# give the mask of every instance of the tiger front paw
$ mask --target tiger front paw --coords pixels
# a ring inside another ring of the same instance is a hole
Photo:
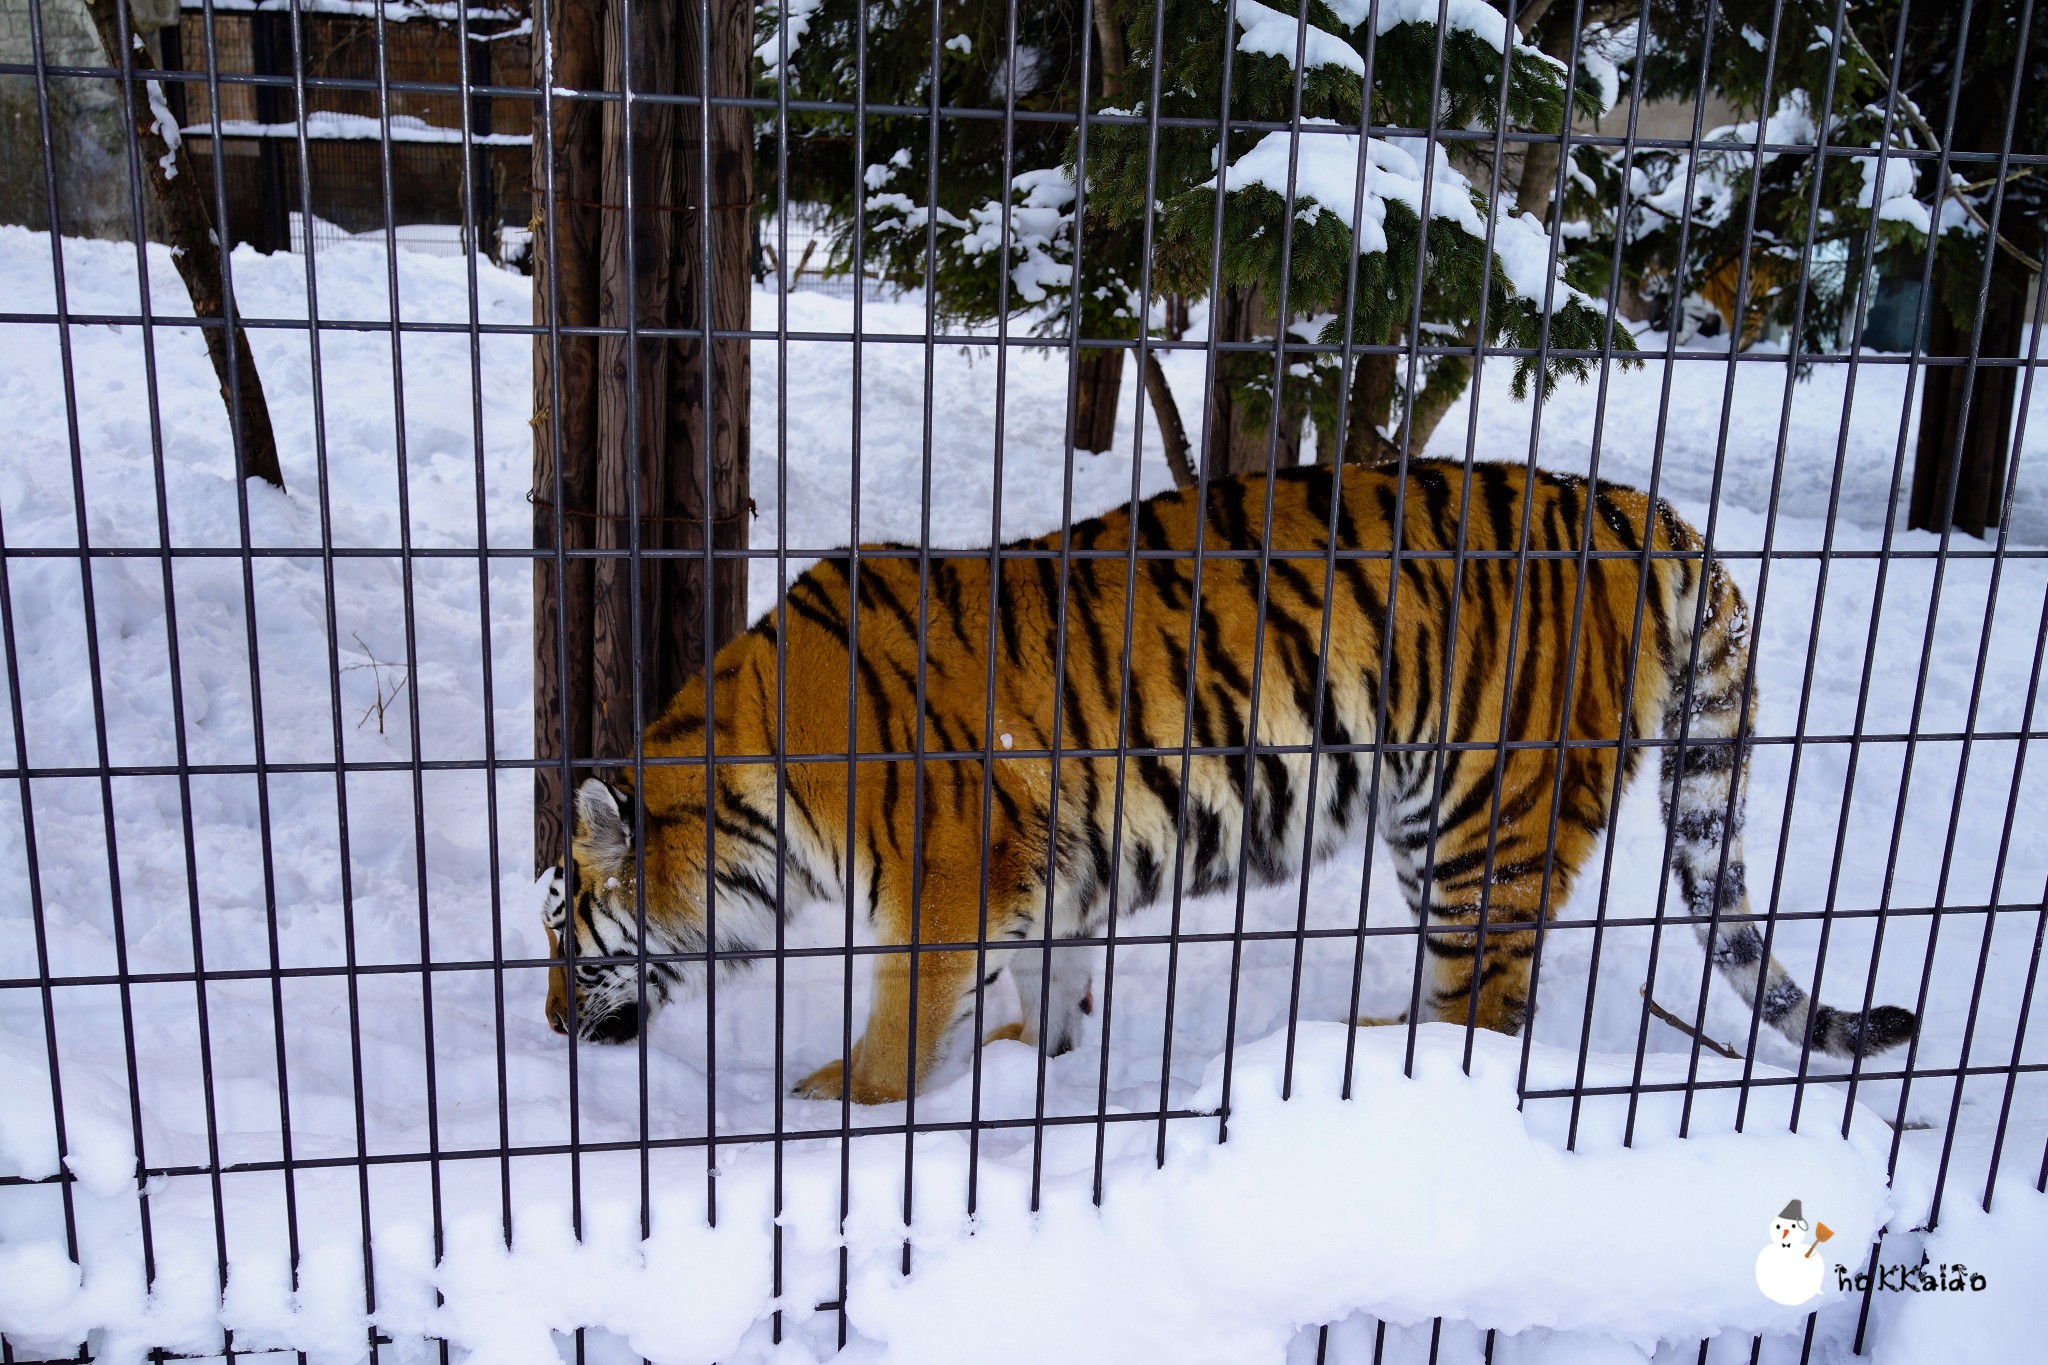
[[[835,1060],[817,1069],[795,1085],[792,1093],[801,1098],[835,1102],[847,1094],[845,1062]],[[875,1105],[902,1101],[904,1096],[900,1089],[877,1084],[861,1077],[856,1069],[851,1095],[852,1102],[861,1105]]]

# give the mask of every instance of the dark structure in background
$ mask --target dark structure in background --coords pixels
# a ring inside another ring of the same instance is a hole
[[[314,82],[304,94],[313,222],[300,221],[297,94],[289,81],[268,84],[218,83],[230,242],[272,251],[302,247],[308,231],[316,243],[384,230],[386,118],[388,112],[390,219],[407,245],[458,252],[471,246],[502,260],[508,247],[500,228],[513,228],[513,252],[528,216],[527,175],[533,106],[525,99],[451,93],[464,87],[525,86],[529,59],[525,0],[470,5],[458,25],[451,5],[387,6],[384,18],[309,9],[216,9],[210,46],[203,5],[187,0],[179,26],[164,30],[165,66],[198,72],[202,78],[174,85],[170,96],[203,174],[212,170],[213,87],[204,78],[210,58],[217,74],[292,77],[295,71]],[[474,223],[465,220],[462,133],[464,105],[468,106]]]
[[[535,293],[534,547],[565,557],[535,559],[535,871],[566,858],[564,773],[593,754],[617,762],[636,753],[639,730],[746,622],[746,560],[703,553],[746,548],[749,512],[749,344],[706,334],[747,329],[752,292],[753,119],[746,108],[713,107],[707,120],[701,97],[743,99],[753,90],[753,9],[743,0],[638,0],[629,9],[615,0],[561,0],[547,9],[550,43],[534,46],[533,86],[546,91],[630,91],[633,103],[551,98],[533,143]],[[653,555],[637,560],[567,557],[590,549]],[[623,328],[603,337],[563,335],[561,328]]]
[[[522,258],[533,106],[529,100],[460,92],[467,87],[524,87],[529,67],[528,0],[470,4],[458,22],[452,3],[386,4],[380,20],[368,6],[220,6],[213,11],[211,42],[203,0],[129,0],[129,20],[153,66],[187,75],[165,83],[164,99],[184,131],[188,154],[209,182],[214,168],[212,93],[218,89],[228,205],[226,243],[271,251],[303,246],[295,72],[304,77],[314,242],[382,231],[385,225],[384,118],[388,108],[392,221],[408,246],[455,253],[474,244],[495,259]],[[50,83],[52,150],[58,169],[58,212],[67,235],[124,239],[131,220],[120,97],[115,84],[65,80]],[[50,224],[39,167],[40,120],[32,75],[0,74],[0,220],[47,231]],[[46,63],[56,67],[92,67],[103,59],[86,0],[35,0]],[[0,62],[31,68],[36,57],[29,0],[0,0]],[[468,223],[462,195],[462,106],[469,114],[475,224]],[[153,238],[163,239],[162,217],[152,204],[145,209]],[[274,83],[251,83],[250,76],[277,76]]]

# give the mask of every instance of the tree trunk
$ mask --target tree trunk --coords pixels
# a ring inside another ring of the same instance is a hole
[[[2014,367],[1955,365],[1926,370],[1908,518],[1909,527],[1938,532],[1949,524],[1981,539],[1997,529],[2002,508],[2018,374]],[[1980,358],[2017,358],[2023,351],[2028,271],[1989,243],[1995,257],[1978,350]],[[1968,355],[1971,329],[1952,320],[1948,308],[1937,298],[1930,311],[1927,352],[1931,356],[1960,357]],[[1951,477],[1955,482],[1953,510],[1947,508]]]
[[[600,215],[604,108],[597,101],[552,99],[552,136],[541,118],[534,121],[533,186],[535,232],[532,249],[534,320],[538,326],[593,327],[599,320]],[[540,873],[566,856],[561,759],[584,760],[592,753],[591,621],[594,574],[590,558],[566,559],[559,577],[550,557],[534,562],[535,736],[535,869]],[[595,544],[598,343],[590,336],[551,336],[543,330],[534,339],[534,548],[586,550]],[[532,44],[534,84],[539,89],[597,90],[604,79],[601,0],[559,0],[550,7],[546,41]]]
[[[1388,424],[1397,385],[1397,370],[1401,357],[1393,352],[1375,353],[1357,356],[1352,384],[1348,397],[1344,451],[1346,464],[1373,465],[1394,463],[1398,458],[1400,448],[1381,431]]]
[[[1284,398],[1276,441],[1269,407],[1251,396],[1253,386],[1271,378],[1271,357],[1255,351],[1231,350],[1217,352],[1209,398],[1209,419],[1204,433],[1205,455],[1212,478],[1260,472],[1295,464],[1300,432],[1298,413],[1290,413]],[[1274,326],[1260,288],[1254,285],[1224,287],[1211,300],[1211,344],[1253,341],[1273,335]]]
[[[1122,349],[1085,349],[1078,353],[1074,408],[1071,418],[1071,441],[1074,449],[1099,453],[1111,450],[1125,356]],[[1092,10],[1102,102],[1112,105],[1121,97],[1128,58],[1123,31],[1106,0],[1101,0]]]
[[[1470,384],[1471,363],[1462,356],[1449,355],[1440,357],[1418,391],[1409,400],[1401,434],[1395,439],[1397,449],[1404,444],[1411,458],[1421,458],[1437,425]]]
[[[590,643],[592,654],[592,753],[602,767],[622,768],[631,761],[636,727],[656,715],[673,689],[655,691],[654,638],[645,634],[635,641],[634,612],[641,609],[644,622],[661,620],[662,561],[624,558],[631,550],[659,548],[664,542],[667,472],[670,339],[606,335],[599,340],[596,469],[596,547],[622,556],[595,560]],[[674,223],[674,105],[634,102],[629,131],[624,101],[602,105],[599,320],[603,327],[657,329],[670,327]],[[637,0],[628,27],[621,6],[608,9],[602,27],[604,89],[639,93],[672,94],[677,90],[676,0]]]
[[[1553,199],[1561,152],[1561,143],[1557,141],[1541,141],[1526,144],[1515,200],[1517,211],[1532,213],[1549,228],[1554,226]],[[1572,8],[1558,8],[1541,15],[1524,29],[1525,34],[1532,28],[1536,29],[1535,44],[1538,49],[1562,63],[1569,59],[1576,32]]]
[[[661,542],[675,549],[704,551],[708,497],[711,545],[715,549],[745,549],[750,524],[749,347],[744,340],[696,338],[680,340],[670,363],[666,513]],[[740,332],[750,325],[753,176],[751,114],[745,108],[715,107],[711,110],[707,183],[702,106],[679,108],[675,182],[681,191],[672,282],[676,327]],[[661,560],[648,695],[657,699],[649,717],[691,678],[702,676],[712,654],[748,625],[746,559],[724,558],[712,561],[709,611],[706,605],[704,556]],[[709,97],[748,98],[753,92],[752,7],[734,0],[719,0],[711,9]],[[707,59],[699,6],[685,0],[680,9],[679,76],[684,94],[702,90]]]
[[[1085,349],[1078,353],[1072,440],[1075,449],[1101,453],[1112,449],[1125,355],[1123,349]]]
[[[150,77],[158,68],[144,45],[129,41],[123,61],[122,24],[113,0],[87,0],[87,7],[111,65],[130,66],[145,84],[128,92],[137,150],[162,215],[174,262],[199,319],[227,319],[233,305],[223,275],[218,235],[214,232],[203,193],[181,140],[173,146],[162,130],[175,126],[159,82]],[[245,330],[223,326],[200,328],[227,409],[240,479],[260,478],[282,491],[284,484],[267,403]]]
[[[1093,20],[1098,49],[1098,68],[1101,74],[1101,87],[1104,100],[1113,103],[1123,94],[1123,80],[1128,61],[1128,54],[1122,25],[1112,13],[1108,0],[1098,0],[1093,7]]]
[[[1189,444],[1180,414],[1165,373],[1156,353],[1148,349],[1145,354],[1144,385],[1154,413],[1166,462],[1178,486],[1193,486],[1198,480],[1191,461]]]
[[[704,556],[623,557],[635,543],[642,552],[745,548],[748,528],[750,369],[745,341],[698,338],[550,338],[536,337],[535,545],[616,550],[621,558],[572,561],[558,584],[551,559],[536,561],[536,754],[557,764],[536,769],[536,870],[552,865],[563,851],[561,767],[565,734],[571,761],[621,771],[632,760],[635,716],[648,723],[746,622],[746,561],[717,559],[708,578]],[[624,102],[557,101],[555,108],[552,222],[535,241],[536,320],[572,327],[596,325],[708,332],[745,330],[750,312],[751,129],[747,110],[635,102],[628,158]],[[708,45],[699,8],[685,0],[636,0],[630,32],[600,0],[567,0],[553,8],[549,42],[535,45],[536,83],[577,90],[620,89],[629,69],[634,92],[700,94],[708,62],[711,98],[743,98],[752,92],[751,8],[726,0],[714,8]],[[537,127],[536,201],[550,182]],[[562,515],[552,512],[559,455]],[[554,70],[539,66],[552,48]]]

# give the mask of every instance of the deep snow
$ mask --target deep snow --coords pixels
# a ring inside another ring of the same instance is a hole
[[[182,717],[172,709],[163,558],[144,553],[93,559],[94,677],[77,559],[25,551],[161,546],[142,328],[75,324],[76,453],[55,326],[9,324],[0,382],[14,437],[0,461],[0,519],[30,782],[0,792],[0,1109],[0,1172],[42,1178],[57,1170],[44,1009],[53,1014],[83,1279],[69,1261],[58,1185],[0,1187],[0,1328],[17,1347],[95,1341],[102,1359],[143,1348],[296,1345],[320,1360],[357,1358],[366,1319],[360,1209],[371,1209],[378,1327],[404,1344],[433,1332],[483,1362],[555,1358],[549,1331],[588,1325],[592,1358],[631,1346],[658,1361],[813,1360],[833,1349],[840,1245],[850,1256],[849,1359],[1311,1359],[1326,1321],[1334,1360],[1427,1352],[1438,1313],[1444,1359],[1475,1359],[1496,1327],[1495,1360],[1693,1359],[1702,1334],[1735,1357],[1797,1355],[1804,1316],[1766,1301],[1748,1277],[1769,1218],[1791,1196],[1822,1212],[1847,1260],[1889,1219],[1884,1260],[1912,1259],[1954,1116],[1934,1258],[1968,1259],[1992,1281],[1984,1299],[1876,1302],[1871,1337],[1883,1360],[1929,1360],[1924,1343],[1972,1332],[2010,1349],[2029,1311],[2017,1292],[2048,1239],[2034,1183],[2048,1126],[2048,1091],[2031,1072],[1858,1085],[1752,1087],[1738,1136],[1732,1090],[1698,1090],[1680,1143],[1685,1080],[1744,1074],[1652,1021],[1642,1076],[1681,1088],[1644,1099],[1625,1151],[1626,1098],[1586,1100],[1568,1156],[1569,1100],[1514,1102],[1522,1045],[1482,1035],[1465,1079],[1459,1030],[1422,1030],[1414,1079],[1402,1078],[1405,1030],[1347,1030],[1355,936],[1252,942],[1243,949],[1229,1143],[1209,1119],[1153,1123],[994,1128],[978,1139],[974,1237],[964,1216],[968,1138],[942,1131],[917,1138],[913,1275],[901,1279],[903,1136],[854,1141],[842,1241],[839,1141],[802,1139],[782,1152],[784,1345],[769,1344],[775,1152],[765,1143],[717,1146],[717,1230],[707,1230],[703,1146],[662,1147],[648,1161],[653,1239],[641,1244],[641,1164],[633,1152],[474,1157],[356,1167],[355,1156],[564,1147],[572,1138],[566,1046],[542,1022],[540,971],[486,964],[545,955],[528,849],[525,771],[498,773],[493,847],[482,776],[430,763],[530,753],[529,567],[473,551],[527,544],[529,341],[435,333],[321,330],[322,443],[306,334],[259,328],[254,338],[292,493],[247,489],[248,540],[265,553],[172,560]],[[2048,577],[2042,558],[2005,561],[1988,628],[1989,561],[1896,560],[1879,576],[1907,376],[1896,364],[1860,364],[1836,480],[1849,367],[1828,364],[1788,391],[1782,364],[1687,352],[1663,362],[1558,391],[1542,409],[1540,460],[1581,470],[1603,413],[1602,476],[1659,486],[1725,550],[1837,548],[1822,597],[1816,560],[1731,561],[1756,605],[1762,735],[1945,737],[1806,745],[1761,744],[1754,759],[1747,851],[1755,902],[1788,910],[2007,906],[1885,921],[1876,998],[1926,1008],[1916,1068],[2039,1064],[2039,1033],[2016,1042],[2048,869],[2039,760],[2011,792],[2018,742],[2025,718]],[[850,343],[758,344],[754,352],[756,546],[919,537],[926,486],[934,544],[988,543],[1001,386],[1003,536],[1050,530],[1063,516],[1063,352],[934,349],[896,339],[863,346],[856,500]],[[578,1049],[576,1142],[752,1135],[837,1126],[839,1107],[775,1097],[840,1046],[842,963],[791,959],[778,1063],[771,968],[720,983],[714,1095],[701,1002],[664,1015],[641,1052]],[[1592,958],[1603,876],[1588,874],[1546,940],[1525,1090],[1592,1086],[1626,1087],[1634,1071],[1653,936],[1658,1001],[1691,1016],[1703,965],[1690,930],[1606,929]],[[232,550],[243,541],[218,396],[195,332],[154,332],[169,544]],[[1048,1114],[1130,1113],[1159,1105],[1167,981],[1163,948],[1119,948],[1106,1060],[1099,1010],[1082,1047],[1045,1068]],[[1229,945],[1180,949],[1167,1096],[1176,1109],[1214,1106],[1228,1013]],[[1533,409],[1496,370],[1442,423],[1431,452],[1527,459]],[[1664,835],[1646,782],[1626,799],[1609,846],[1608,914],[1651,914]],[[293,1179],[300,1275],[293,1291],[283,1180],[269,1172],[222,1176],[219,1234],[208,1176],[158,1177],[146,1200],[158,1278],[144,1294],[134,1140],[153,1169],[277,1161],[287,1108]],[[392,305],[383,249],[351,242],[316,257],[321,319],[382,321]],[[75,315],[134,312],[133,247],[64,241],[64,279]],[[401,252],[395,265],[402,317],[466,324],[470,263]],[[51,239],[0,228],[0,311],[52,310]],[[1035,1111],[1036,1055],[1007,1043],[980,1054],[980,1115],[1026,1119]],[[305,259],[236,254],[247,314],[304,317]],[[1877,935],[1865,916],[1830,923],[1820,996],[1857,1003]],[[1075,460],[1070,505],[1078,516],[1131,495],[1130,382],[1117,453]],[[1313,931],[1356,925],[1363,872],[1355,852],[1310,878],[1304,924]],[[1413,939],[1368,940],[1361,1009],[1390,1014],[1406,1005]],[[969,1117],[977,1082],[964,1046],[916,1108],[919,1121]],[[2048,544],[2037,418],[2021,478],[2014,544]],[[475,266],[481,320],[525,322],[527,281]],[[788,299],[791,330],[845,331],[853,303],[800,293]],[[1809,920],[1777,927],[1776,954],[1811,983],[1822,931]],[[1292,931],[1303,898],[1292,888],[1247,897],[1248,928]],[[916,299],[863,305],[863,326],[902,339],[926,327]],[[1721,984],[1707,991],[1706,1032],[1746,1047],[1747,1013]],[[1845,1353],[1859,1302],[1823,1298],[1817,1358]],[[842,911],[818,905],[791,923],[793,947],[843,942]],[[1388,867],[1374,859],[1367,924],[1406,922]],[[1277,1095],[1297,952],[1302,960],[1292,1101]],[[1228,931],[1237,909],[1230,895],[1187,904],[1184,930]],[[1977,1213],[2001,1107],[2011,1105],[1994,1214]],[[153,297],[164,314],[185,311],[167,255],[150,251]],[[1766,1032],[1751,1074],[1784,1077],[1798,1053]],[[1192,418],[1200,354],[1166,358]],[[204,953],[207,1047],[203,1074],[192,968]],[[264,779],[256,777],[251,667],[260,678]],[[1119,933],[1165,933],[1165,907],[1123,921]],[[480,965],[433,973],[430,1023],[416,962]],[[1155,453],[1136,470],[1141,494],[1169,483]],[[108,763],[144,771],[100,782],[97,695]],[[778,590],[770,560],[751,580],[757,610]],[[231,1264],[225,1307],[216,1298],[217,1235]],[[579,1175],[584,1237],[571,1236],[571,1168]],[[1335,1099],[1350,1047],[1356,1099]],[[337,754],[380,771],[320,772]],[[774,480],[786,420],[787,499]],[[178,782],[178,760],[221,768]],[[500,1241],[508,1185],[516,1247]],[[1027,1215],[1036,1159],[1044,1213]]]

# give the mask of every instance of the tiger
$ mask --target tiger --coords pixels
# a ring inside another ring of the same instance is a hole
[[[575,791],[570,870],[557,867],[546,894],[549,1023],[593,1043],[633,1040],[661,1004],[700,992],[713,955],[729,968],[772,950],[788,895],[851,899],[881,944],[917,949],[871,954],[872,1002],[859,1041],[795,1085],[798,1096],[876,1104],[902,1100],[930,1077],[1006,953],[1022,1019],[995,1032],[1058,1054],[1076,1045],[1093,993],[1085,955],[1037,946],[1101,933],[1109,917],[1173,897],[1286,880],[1378,828],[1421,932],[1426,969],[1413,997],[1429,1018],[1517,1035],[1527,1022],[1541,920],[1564,902],[1646,748],[1658,748],[1670,864],[1709,959],[1762,1020],[1795,1044],[1844,1058],[1880,1053],[1915,1036],[1916,1014],[1892,1005],[1860,1012],[1817,1005],[1770,953],[1749,910],[1741,836],[1754,697],[1748,608],[1736,584],[1669,504],[1625,487],[1509,465],[1416,460],[1405,467],[1313,465],[1183,487],[990,554],[873,546],[825,557],[793,580],[777,605],[715,654],[709,674],[686,685],[646,729],[639,785],[588,778]]]
[[[1759,251],[1747,258],[1735,254],[1689,272],[1690,292],[1677,311],[1680,342],[1720,336],[1734,328],[1738,313],[1743,323],[1736,350],[1746,352],[1761,338],[1785,290],[1796,283],[1800,274],[1798,262]],[[1644,288],[1669,290],[1669,274],[1660,270],[1644,281]],[[1701,302],[1698,308],[1690,303],[1695,297]]]

